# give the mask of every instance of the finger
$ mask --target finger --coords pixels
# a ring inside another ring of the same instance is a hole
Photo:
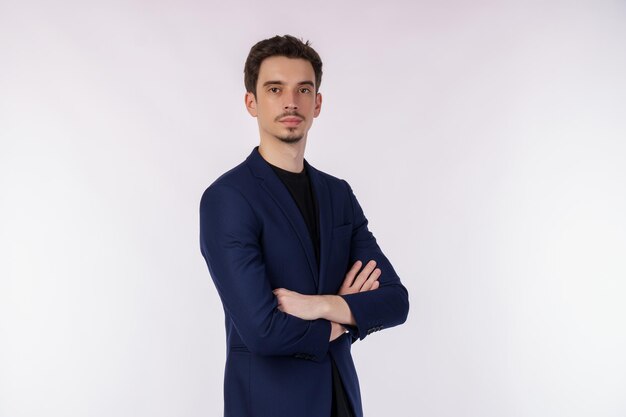
[[[358,259],[353,265],[346,275],[346,276],[342,285],[343,287],[347,288],[351,287],[354,281],[354,279],[361,266],[362,262]]]
[[[363,285],[360,290],[360,292],[367,291],[371,290],[373,286],[377,281],[382,272],[379,268],[376,268],[369,276]]]
[[[361,288],[376,266],[376,261],[374,260],[370,260],[365,266],[361,272],[360,272],[355,280],[354,286],[360,291]]]

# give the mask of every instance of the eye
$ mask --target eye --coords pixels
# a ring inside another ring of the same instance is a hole
[[[271,90],[278,90],[278,87],[272,87],[268,89],[270,91],[275,92]]]
[[[309,88],[303,87],[305,88],[301,88],[301,92],[302,90],[306,90],[306,92],[310,92],[311,90]]]

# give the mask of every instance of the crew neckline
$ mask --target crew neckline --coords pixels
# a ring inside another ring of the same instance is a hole
[[[307,176],[307,173],[306,166],[303,166],[303,170],[301,172],[297,173],[292,172],[279,167],[272,164],[266,161],[270,166],[279,172],[292,177],[297,178],[301,178]]]

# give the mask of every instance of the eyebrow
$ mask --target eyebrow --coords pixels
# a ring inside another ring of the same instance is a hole
[[[274,85],[272,84],[281,85],[285,85],[285,83],[279,80],[272,80],[264,82],[262,86],[264,87],[268,85]],[[314,83],[313,82],[309,80],[304,80],[306,81],[301,81],[297,84],[300,85],[309,85],[312,87],[314,87]]]

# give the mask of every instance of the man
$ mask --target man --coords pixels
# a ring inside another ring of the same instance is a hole
[[[261,41],[252,47],[245,65],[246,109],[259,123],[260,143],[243,162],[220,176],[203,193],[200,204],[200,239],[201,251],[222,302],[225,315],[227,355],[224,376],[224,417],[363,417],[359,383],[351,354],[351,345],[375,331],[405,323],[409,308],[408,292],[367,227],[368,222],[349,184],[345,181],[315,169],[304,157],[308,130],[320,112],[322,99],[319,89],[322,73],[322,59],[308,44],[286,34]]]

